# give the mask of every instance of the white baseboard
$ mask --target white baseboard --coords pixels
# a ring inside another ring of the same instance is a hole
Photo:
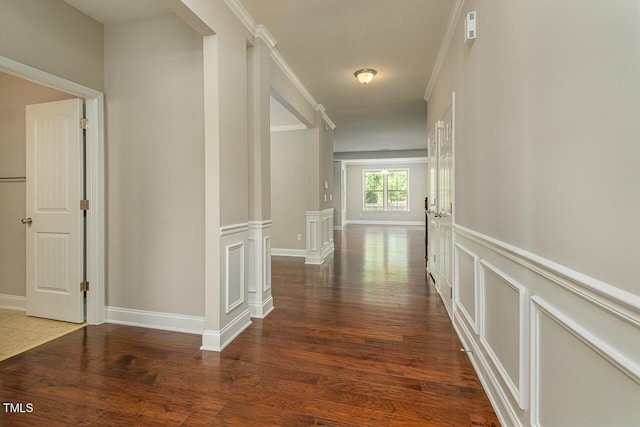
[[[513,414],[505,396],[497,385],[498,381],[489,366],[487,361],[479,350],[463,322],[459,322],[457,314],[452,321],[455,331],[463,345],[464,349],[473,352],[467,354],[474,368],[498,418],[501,424],[505,426],[510,425],[522,427],[522,425],[515,414]]]
[[[335,252],[335,248],[332,242],[329,246],[328,244],[325,249],[323,249],[321,256],[311,256],[307,255],[305,259],[305,264],[317,265],[321,265]]]
[[[276,248],[272,248],[271,251],[271,255],[273,256],[277,256],[300,257],[305,257],[306,255],[306,250],[302,249],[294,249]]]
[[[351,224],[370,225],[393,225],[414,226],[423,226],[426,224],[422,221],[397,221],[375,220],[348,220],[345,225]]]
[[[256,318],[263,319],[269,315],[274,309],[273,298],[270,296],[268,299],[261,303],[249,303],[249,310],[252,318]]]
[[[26,297],[22,296],[17,296],[2,294],[0,294],[0,309],[26,311]]]
[[[107,323],[119,324],[133,326],[164,330],[197,334],[202,334],[204,330],[204,317],[192,316],[168,313],[138,310],[114,307],[107,307]]]
[[[228,345],[241,333],[252,324],[249,310],[246,310],[238,316],[221,330],[205,330],[202,336],[202,343],[201,350],[212,351],[221,351]]]

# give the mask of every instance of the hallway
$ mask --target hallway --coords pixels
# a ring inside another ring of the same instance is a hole
[[[3,414],[9,425],[82,425],[142,424],[183,425],[346,425],[494,426],[499,424],[466,355],[459,351],[461,346],[436,292],[426,283],[424,268],[424,229],[413,228],[351,225],[342,233],[336,233],[334,259],[322,266],[307,266],[298,258],[275,257],[273,261],[273,288],[277,309],[265,320],[255,322],[221,353],[199,351],[200,336],[109,324],[88,327],[0,363],[0,400],[33,404],[33,413]]]

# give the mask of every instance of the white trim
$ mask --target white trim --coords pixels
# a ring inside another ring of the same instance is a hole
[[[334,241],[333,237],[334,229],[334,208],[328,208],[321,211],[306,211],[306,236],[307,234],[305,264],[322,264],[334,253]]]
[[[430,77],[424,97],[424,99],[428,102],[437,81],[442,66],[446,57],[447,52],[452,41],[456,26],[466,0],[455,0],[455,3],[452,9],[442,41]]]
[[[248,223],[249,229],[263,229],[268,228],[272,226],[272,220],[264,220],[258,221],[260,220],[256,220],[254,221],[249,221]]]
[[[320,265],[324,264],[329,257],[334,253],[335,249],[334,246],[326,249],[323,248],[319,256],[313,255],[307,255],[305,259],[305,264],[314,265]]]
[[[236,224],[228,225],[220,227],[220,235],[223,236],[240,233],[241,232],[248,231],[249,229],[249,223],[240,223]]]
[[[11,310],[26,311],[26,296],[16,296],[4,294],[0,294],[0,309]]]
[[[239,0],[224,0],[226,5],[246,28],[249,32],[249,33],[255,37],[257,32],[256,23],[252,16],[250,14],[244,7]]]
[[[312,107],[315,109],[318,104],[310,93],[298,77],[281,55],[277,49],[271,49],[271,57],[285,75],[291,82]]]
[[[519,264],[580,297],[605,310],[635,327],[640,329],[640,296],[633,294],[549,260],[517,247],[459,225],[454,223],[453,227],[456,232],[506,258]]]
[[[306,250],[302,249],[296,249],[276,248],[272,248],[271,251],[271,255],[274,256],[298,257],[306,257]]]
[[[455,201],[456,193],[455,181],[456,149],[456,93],[454,90],[451,95],[451,134],[452,153],[451,166],[451,178],[450,176],[451,184],[451,221],[452,227],[456,222],[456,203]],[[454,234],[452,228],[452,243],[455,243]]]
[[[262,304],[249,302],[249,309],[252,318],[264,319],[274,310],[273,299],[270,295]]]
[[[475,334],[479,334],[480,328],[480,303],[479,270],[479,256],[458,243],[454,243],[454,303],[468,322]],[[460,250],[472,258],[474,270],[473,284],[474,292],[474,311],[475,315],[472,317],[465,306],[461,302],[459,296],[460,283],[459,280],[459,256]]]
[[[345,169],[352,165],[373,164],[377,165],[392,164],[397,164],[401,165],[408,164],[423,164],[428,163],[428,157],[408,157],[404,158],[392,158],[378,159],[374,158],[370,159],[337,159],[333,161],[344,163]]]
[[[105,208],[104,199],[105,195],[104,142],[104,102],[103,93],[85,86],[18,62],[0,55],[0,71],[58,90],[77,96],[85,100],[86,112],[90,125],[86,132],[87,144],[87,174],[86,179],[87,195],[91,201],[91,208],[87,213],[87,278],[91,285],[90,290],[87,294],[87,324],[99,324],[104,323],[106,318],[105,303]]]
[[[527,370],[528,345],[529,341],[528,336],[528,314],[527,309],[528,293],[527,288],[485,260],[480,260],[480,275],[481,303],[480,342],[516,401],[519,405],[521,409],[528,410],[528,394]],[[496,354],[486,338],[486,312],[485,277],[487,271],[513,290],[517,292],[518,296],[518,333],[519,337],[518,348],[518,386],[516,386],[513,380]]]
[[[538,296],[533,296],[531,300],[532,312],[532,321],[531,332],[532,336],[531,355],[531,424],[539,427],[539,379],[540,371],[539,360],[540,338],[540,313],[544,314],[612,365],[625,375],[638,384],[640,384],[640,366],[629,360],[615,349],[589,332],[573,320],[567,317],[554,307]]]
[[[337,127],[336,126],[326,113],[325,107],[321,104],[318,104],[315,108],[316,110],[321,112],[322,117],[326,124],[333,130]]]
[[[256,25],[255,30],[255,37],[260,38],[268,45],[270,49],[274,49],[277,43],[276,39],[272,35],[265,26],[260,24],[261,25]]]
[[[263,236],[262,261],[262,274],[263,292],[268,292],[271,288],[272,279],[271,262],[271,236]]]
[[[95,98],[100,97],[104,93],[41,70],[18,62],[4,56],[0,56],[0,69],[4,72],[23,79],[58,90],[60,90],[81,98]]]
[[[227,6],[245,27],[251,35],[263,39],[270,49],[270,55],[285,75],[302,95],[311,105],[315,110],[320,111],[324,120],[333,130],[336,126],[325,112],[325,108],[317,102],[276,48],[277,41],[265,26],[261,24],[257,25],[255,20],[242,4],[239,0],[223,0]]]
[[[247,328],[251,325],[251,315],[249,310],[245,310],[221,330],[205,330],[202,335],[202,343],[201,350],[210,351],[221,351],[228,345]]]
[[[141,310],[113,307],[106,307],[107,319],[107,323],[117,324],[179,332],[198,334],[203,334],[205,322],[204,317]]]
[[[523,427],[522,423],[513,410],[506,395],[500,386],[498,381],[483,355],[480,351],[467,328],[456,313],[453,323],[454,329],[461,341],[465,350],[471,349],[472,353],[466,352],[476,372],[498,418],[502,426],[514,426]]]
[[[291,131],[304,130],[308,129],[307,126],[302,123],[298,123],[300,124],[282,125],[271,126],[270,129],[271,132],[280,132]]]
[[[397,221],[375,220],[347,220],[345,225],[351,224],[368,225],[391,225],[412,226],[425,226],[424,222],[420,221]]]
[[[341,231],[343,230],[343,226],[334,226],[334,231]]]
[[[245,245],[244,241],[226,245],[225,250],[225,311],[227,315],[229,313],[234,309],[244,303],[245,299]],[[240,253],[240,290],[239,294],[240,296],[236,301],[230,302],[230,296],[231,285],[230,280],[230,258],[231,250],[239,247]]]

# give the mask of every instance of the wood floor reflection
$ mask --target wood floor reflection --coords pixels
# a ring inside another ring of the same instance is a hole
[[[375,426],[495,426],[500,425],[466,355],[460,352],[460,344],[437,294],[427,281],[424,269],[424,230],[420,228],[383,227],[350,225],[343,233],[335,233],[335,258],[321,266],[305,265],[302,258],[274,257],[272,285],[276,309],[263,321],[257,320],[221,353],[199,351],[200,336],[115,325],[90,326],[0,363],[0,401],[33,403],[33,413],[13,414],[0,413],[0,425],[235,425],[258,426],[276,425]]]

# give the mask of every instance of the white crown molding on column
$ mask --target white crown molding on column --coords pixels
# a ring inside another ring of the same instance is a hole
[[[453,37],[457,23],[462,11],[465,1],[466,0],[456,0],[449,18],[445,32],[431,74],[424,98],[428,102],[437,80],[442,66]]]
[[[273,36],[264,25],[261,24],[256,26],[255,31],[255,37],[261,38],[268,45],[270,49],[274,49],[277,43],[276,39]]]
[[[325,111],[326,111],[324,106],[321,104],[316,105],[316,110],[321,112],[322,114],[323,119],[330,127],[333,131],[336,127],[336,126],[328,116]]]
[[[256,23],[253,18],[240,2],[239,0],[224,0],[225,3],[234,14],[247,29],[252,35],[256,36]]]
[[[292,69],[284,59],[281,55],[278,50],[274,48],[275,49],[271,49],[271,57],[279,67],[282,71],[303,96],[311,105],[315,109],[319,105]]]
[[[324,107],[316,102],[311,94],[275,47],[277,43],[276,39],[272,35],[264,25],[258,25],[250,14],[238,0],[224,0],[227,6],[254,37],[258,37],[264,40],[270,48],[272,58],[287,77],[314,109],[322,112],[323,119],[333,129],[335,129],[335,125],[324,111]]]

